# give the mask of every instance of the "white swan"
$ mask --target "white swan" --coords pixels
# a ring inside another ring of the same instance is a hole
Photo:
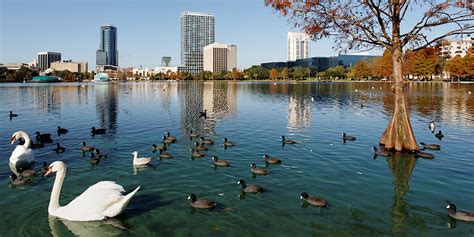
[[[134,155],[133,161],[133,165],[136,166],[145,165],[151,162],[152,158],[151,157],[141,158],[138,157],[138,153],[139,152],[135,151],[131,154]]]
[[[66,206],[59,206],[59,196],[66,172],[66,165],[61,161],[55,161],[49,166],[45,176],[53,172],[57,172],[51,195],[48,211],[49,215],[72,221],[89,221],[102,220],[109,217],[114,217],[122,213],[135,193],[139,190],[140,186],[125,196],[121,195],[124,191],[123,187],[112,181],[101,181],[90,187],[80,195],[73,200]]]
[[[20,138],[21,138],[25,141],[24,144],[16,146],[9,159],[10,163],[16,166],[19,163],[24,163],[22,162],[29,163],[34,162],[35,160],[34,154],[31,148],[30,149],[31,144],[31,140],[27,133],[22,131],[17,131],[12,135],[11,140],[11,144],[13,144]]]

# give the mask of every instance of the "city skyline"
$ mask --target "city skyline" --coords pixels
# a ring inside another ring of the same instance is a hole
[[[160,65],[161,56],[171,56],[173,66],[180,66],[180,16],[185,11],[212,13],[216,18],[215,32],[215,42],[228,42],[239,46],[239,61],[237,67],[241,69],[264,62],[287,60],[287,32],[302,30],[295,28],[282,17],[278,17],[274,11],[264,6],[263,1],[245,1],[241,4],[233,4],[208,0],[197,2],[183,0],[171,2],[138,1],[134,2],[118,1],[113,4],[109,1],[94,2],[89,0],[67,3],[55,0],[48,0],[47,3],[29,0],[13,1],[7,0],[1,2],[1,28],[2,36],[0,40],[1,47],[0,62],[6,63],[32,62],[38,52],[45,51],[61,52],[63,57],[77,61],[86,61],[94,65],[98,45],[97,40],[97,28],[110,22],[120,30],[119,52],[120,67],[137,67],[141,65],[148,68],[153,68]],[[311,43],[311,57],[320,56],[335,56],[339,49],[333,49],[333,39],[324,39]],[[52,24],[42,27],[21,27],[30,25],[39,17]],[[382,50],[370,51],[371,55],[380,54]],[[414,17],[408,17],[409,23],[414,23]],[[234,15],[241,16],[236,21]],[[91,65],[90,70],[95,69]]]

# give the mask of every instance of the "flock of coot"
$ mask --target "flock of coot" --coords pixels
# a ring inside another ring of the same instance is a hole
[[[48,210],[50,214],[71,220],[96,220],[115,216],[121,213],[132,196],[138,191],[139,187],[128,195],[122,196],[123,187],[110,181],[101,181],[87,190],[68,205],[63,207],[58,207],[58,213],[51,210],[51,202]],[[12,185],[24,185],[30,181],[27,177],[36,176],[35,169],[24,169],[25,165],[34,162],[34,155],[31,149],[42,148],[45,143],[53,143],[50,133],[35,132],[36,143],[34,143],[25,132],[19,131],[12,135],[12,144],[18,141],[18,145],[12,153],[10,160],[11,166],[20,167],[16,172],[11,172]],[[72,212],[82,212],[78,209],[98,208],[96,207],[88,207],[86,202],[83,207],[74,207],[74,203],[78,199],[85,198],[85,196],[107,199],[107,205],[100,210],[93,210],[102,213],[96,218],[89,218]],[[208,150],[208,146],[215,144],[214,140],[199,135],[196,131],[190,130],[187,135],[192,139],[201,138],[190,149],[192,158],[200,158],[207,155],[202,152]],[[153,144],[151,148],[153,152],[159,152],[159,159],[166,159],[175,157],[167,151],[170,144],[177,142],[177,138],[167,132],[160,145]],[[82,142],[82,151],[84,155],[90,151],[89,161],[93,164],[98,164],[100,160],[107,159],[107,155],[102,153],[95,147]],[[57,161],[48,166],[45,161],[42,170],[44,175],[53,172],[58,172],[56,179],[60,178],[64,179],[66,167],[63,162]],[[457,211],[454,203],[447,206],[449,216],[456,219],[466,221],[474,221],[474,213],[462,211]],[[210,209],[216,206],[216,202],[206,199],[198,199],[196,195],[191,193],[188,198],[193,208]],[[310,195],[303,191],[299,197],[307,204],[323,208],[327,206],[327,201],[320,197]],[[241,187],[241,192],[257,194],[264,192],[264,188],[255,184],[249,185],[242,179],[237,182]],[[134,166],[146,165],[153,161],[152,157],[139,157],[138,151],[132,152]],[[267,175],[269,171],[252,163],[249,170],[256,175]],[[212,161],[215,166],[226,167],[231,165],[229,161],[220,159],[216,156],[212,156]],[[283,162],[278,158],[265,154],[263,158],[267,164],[280,164]],[[391,152],[372,147],[375,156],[392,156]],[[428,144],[421,142],[422,149],[440,150],[440,144]],[[91,136],[107,133],[106,129],[91,127]],[[425,158],[434,158],[433,153],[419,152],[414,156]],[[342,133],[343,142],[356,140],[356,137]],[[281,144],[297,144],[297,142],[282,136]],[[233,142],[224,137],[223,146],[228,147],[236,146]],[[56,143],[55,151],[59,154],[65,152],[65,148]],[[109,189],[115,189],[109,196],[103,197],[99,193]],[[434,121],[430,121],[428,128],[434,133],[436,127]],[[57,135],[65,134],[69,131],[58,126]],[[207,119],[207,111],[199,112],[199,118]],[[440,140],[445,136],[440,131],[434,135]],[[19,116],[10,111],[10,119]],[[58,185],[56,181],[53,188],[54,194],[56,186],[62,184],[62,180]],[[113,211],[109,205],[117,206]],[[110,201],[111,197],[115,197],[116,201]]]

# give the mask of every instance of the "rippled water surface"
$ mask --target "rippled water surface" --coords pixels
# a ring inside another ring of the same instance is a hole
[[[392,158],[374,157],[370,148],[376,145],[390,117],[393,101],[389,83],[308,83],[162,82],[137,82],[104,84],[0,84],[0,153],[3,157],[0,163],[0,236],[108,236],[112,235],[133,236],[159,235],[164,236],[320,236],[324,235],[379,236],[474,236],[474,224],[451,220],[445,208],[448,202],[456,203],[458,209],[474,211],[474,93],[474,84],[412,84],[408,87],[411,122],[418,142],[437,143],[442,147],[433,160],[420,159],[398,154]],[[53,143],[35,151],[37,170],[43,162],[64,161],[68,168],[60,199],[63,206],[99,180],[114,180],[128,191],[140,185],[141,189],[118,218],[104,222],[74,222],[48,217],[47,209],[54,178],[35,177],[30,185],[17,187],[10,186],[8,159],[14,146],[10,145],[10,135],[21,129],[31,135],[36,131],[53,133],[52,137],[68,150],[57,156]],[[192,160],[189,149],[194,142],[185,134],[191,129],[216,140],[216,144],[210,147],[207,158]],[[178,137],[178,141],[168,149],[176,158],[161,160],[150,149],[153,143],[159,144],[167,131]],[[95,146],[108,154],[108,159],[93,167],[81,154],[81,140]],[[252,177],[249,165],[255,163],[262,168],[265,164],[262,157],[266,153],[282,158],[283,164],[266,167],[271,173],[265,176]],[[187,199],[189,192],[218,202],[218,207],[212,211],[191,210]],[[302,206],[299,197],[302,191],[325,198],[330,203],[327,209]],[[261,196],[251,195],[241,196],[236,181],[244,178],[248,184],[260,184],[266,191]],[[143,156],[154,156],[151,167],[133,169],[131,153],[136,150]],[[432,118],[446,136],[442,141],[437,140],[427,126]],[[210,158],[213,154],[232,164],[227,168],[214,168]],[[91,137],[91,126],[107,128],[107,134]],[[342,131],[357,137],[356,141],[344,143],[341,138]],[[282,146],[280,135],[296,140],[299,144]],[[225,136],[235,143],[235,147],[224,149],[222,140]],[[69,133],[59,136],[55,132],[58,125],[69,129]],[[199,111],[208,110],[209,119],[198,119]],[[8,119],[10,109],[19,114],[18,118]]]

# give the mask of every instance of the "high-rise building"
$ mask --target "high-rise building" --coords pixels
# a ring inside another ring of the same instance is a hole
[[[203,70],[206,71],[216,72],[227,71],[232,71],[232,69],[237,67],[237,48],[235,45],[229,44],[213,43],[203,48]]]
[[[181,64],[187,67],[189,73],[200,73],[203,69],[203,48],[208,45],[214,43],[215,39],[215,19],[214,15],[206,13],[183,12],[181,16]]]
[[[310,37],[308,34],[300,32],[288,32],[287,38],[288,42],[288,59],[289,61],[293,61],[297,59],[309,58],[311,53],[310,52]]]
[[[112,25],[108,24],[100,26],[100,39],[99,48],[96,53],[96,62],[97,68],[101,68],[102,70],[108,66],[113,66],[118,67],[118,61],[117,38],[117,28]]]
[[[42,70],[46,70],[46,69],[50,68],[52,62],[59,61],[61,61],[61,53],[57,52],[39,52],[38,55],[38,68]]]

